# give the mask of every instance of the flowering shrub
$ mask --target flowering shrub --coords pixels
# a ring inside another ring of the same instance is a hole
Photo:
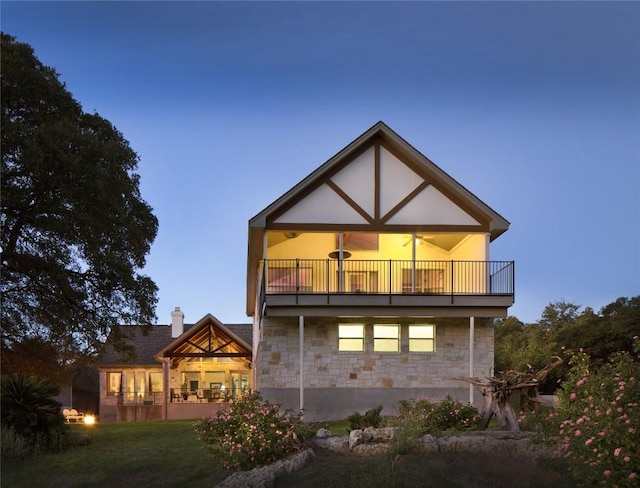
[[[572,356],[568,377],[559,393],[560,405],[556,413],[552,413],[550,418],[559,438],[559,454],[576,461],[575,470],[581,479],[617,487],[638,486],[640,475],[640,363],[627,353],[614,354],[607,364],[594,364],[585,353],[581,352]],[[634,349],[637,354],[640,349],[640,341],[634,337]]]
[[[476,408],[469,404],[465,404],[453,399],[450,395],[446,395],[440,402],[431,402],[425,399],[414,400],[414,399],[400,402],[400,417],[405,419],[410,417],[417,420],[422,427],[422,433],[433,433],[438,431],[451,430],[474,430],[478,428],[480,424],[481,418]]]
[[[224,466],[230,470],[246,470],[276,461],[301,448],[303,435],[306,435],[307,429],[302,422],[300,416],[288,411],[281,414],[278,407],[261,398],[260,393],[251,393],[232,403],[227,409],[219,411],[212,417],[201,419],[194,424],[196,432],[207,448],[222,459]]]

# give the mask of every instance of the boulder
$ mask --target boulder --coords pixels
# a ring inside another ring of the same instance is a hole
[[[316,432],[315,437],[322,439],[326,438],[331,437],[332,434],[330,430],[325,428],[321,428]]]

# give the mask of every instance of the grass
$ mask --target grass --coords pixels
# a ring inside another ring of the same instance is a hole
[[[1,468],[2,486],[14,488],[31,487],[64,488],[75,487],[138,487],[142,484],[162,488],[188,486],[192,488],[210,487],[225,478],[225,473],[215,458],[202,449],[202,444],[198,441],[190,420],[97,424],[91,427],[80,425],[71,425],[73,432],[88,432],[92,442],[86,446],[81,446],[59,453],[42,453],[22,461],[3,461]]]
[[[28,488],[137,487],[141,485],[163,488],[175,487],[210,488],[224,479],[227,474],[213,456],[203,450],[190,420],[97,424],[92,427],[77,425],[70,426],[74,432],[89,432],[92,443],[59,453],[42,453],[21,461],[4,461],[1,466],[2,486],[9,488]],[[339,453],[315,448],[316,457],[301,470],[281,477],[277,480],[276,488],[302,487],[349,487],[356,486],[365,488],[440,487],[504,487],[574,488],[571,482],[565,479],[558,469],[523,457],[517,458],[474,453],[409,454],[393,458],[388,455],[362,456],[346,453]],[[325,424],[313,424],[314,429],[326,426],[336,435],[346,435],[349,425],[347,420]]]
[[[301,470],[280,476],[276,481],[275,488],[438,488],[442,487],[455,488],[511,488],[515,486],[522,488],[575,488],[577,484],[565,476],[558,466],[524,457],[500,456],[480,453],[460,452],[448,452],[428,454],[409,454],[393,458],[388,455],[362,456],[319,449],[315,449],[316,457]]]

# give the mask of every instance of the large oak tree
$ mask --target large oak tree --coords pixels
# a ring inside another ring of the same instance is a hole
[[[43,344],[49,354],[55,350],[57,364],[63,367],[94,355],[115,324],[148,324],[154,322],[157,288],[153,281],[141,272],[159,225],[150,207],[141,196],[136,170],[139,159],[123,136],[111,123],[95,113],[85,113],[63,84],[55,70],[42,64],[29,46],[2,32],[1,47],[1,147],[2,167],[1,190],[1,235],[2,257],[1,310],[3,359],[15,357],[15,353],[39,349],[20,345]],[[9,364],[3,360],[3,373]]]

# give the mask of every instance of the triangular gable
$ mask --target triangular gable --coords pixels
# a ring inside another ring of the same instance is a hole
[[[212,357],[226,358],[230,357],[251,358],[252,354],[252,347],[240,337],[210,314],[207,314],[192,327],[156,354],[156,359],[167,358]]]
[[[250,228],[279,229],[319,229],[323,226],[331,226],[334,230],[391,231],[395,228],[412,226],[424,230],[431,226],[441,231],[463,226],[465,231],[490,232],[492,240],[508,228],[508,222],[401,138],[383,123],[380,122],[319,168],[275,202],[250,220]]]

